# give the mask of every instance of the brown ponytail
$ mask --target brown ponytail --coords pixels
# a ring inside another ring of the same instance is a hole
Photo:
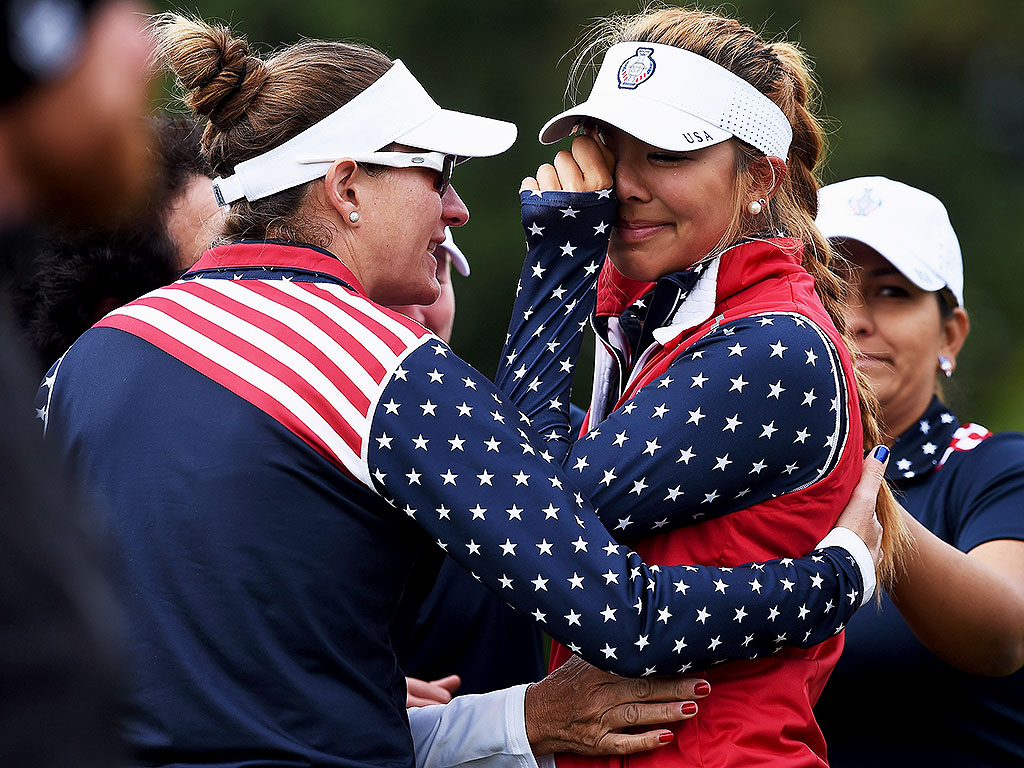
[[[857,354],[845,324],[844,285],[835,263],[840,260],[815,224],[819,183],[816,171],[826,149],[826,134],[814,112],[816,88],[808,60],[796,45],[786,42],[767,43],[752,29],[735,20],[694,9],[667,8],[633,16],[619,16],[604,20],[592,29],[574,64],[572,78],[576,78],[587,63],[596,60],[597,51],[623,41],[652,42],[675,46],[703,56],[749,82],[779,106],[794,129],[785,176],[762,216],[745,216],[743,202],[750,199],[754,180],[751,169],[765,158],[763,153],[742,141],[734,140],[737,150],[737,183],[735,191],[733,220],[722,241],[723,246],[761,231],[783,231],[803,241],[803,265],[815,280],[816,291],[852,354]],[[884,529],[880,570],[883,583],[891,583],[910,538],[891,490],[884,483],[875,508]],[[863,426],[865,451],[883,442],[877,414],[877,401],[864,376],[855,371]]]
[[[186,105],[197,115],[209,118],[201,142],[214,174],[229,177],[238,163],[259,155],[288,140],[340,108],[384,74],[393,63],[384,53],[366,45],[304,39],[265,59],[252,54],[244,37],[234,36],[228,27],[210,25],[198,19],[170,13],[157,16],[154,25],[159,59],[175,75]],[[326,246],[332,238],[324,225],[306,213],[306,200],[313,181],[256,201],[240,200],[233,203],[223,225],[220,239],[280,239]]]

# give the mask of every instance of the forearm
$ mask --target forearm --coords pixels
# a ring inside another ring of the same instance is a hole
[[[987,675],[1003,675],[1011,673],[1024,664],[1024,587],[1018,573],[1009,572],[984,558],[962,552],[939,539],[910,515],[903,513],[915,540],[915,550],[908,556],[902,573],[890,591],[894,602],[917,637],[926,647],[949,664],[969,673]],[[1024,546],[1022,542],[1007,542],[1011,545]]]
[[[607,190],[603,193],[547,192],[543,195],[524,193],[522,203],[523,224],[528,247],[512,313],[508,335],[495,379],[496,384],[531,421],[534,431],[548,442],[548,450],[560,461],[564,459],[572,440],[569,434],[569,395],[584,329],[594,306],[596,279],[607,248],[610,226],[615,214],[615,201]]]

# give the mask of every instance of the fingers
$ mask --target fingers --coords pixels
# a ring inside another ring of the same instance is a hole
[[[646,678],[619,678],[619,682],[607,687],[617,689],[609,692],[616,697],[615,702],[679,702],[697,700],[706,697],[710,692],[710,684],[701,678],[683,677],[648,677]]]
[[[429,682],[407,676],[407,707],[416,707],[434,704],[446,704],[451,700],[452,695],[462,682],[457,675],[452,675],[437,681]]]
[[[527,177],[523,179],[519,192],[530,191],[540,191],[540,188],[537,179],[533,177]]]
[[[614,157],[609,150],[588,134],[573,138],[571,152],[575,165],[579,170],[582,176],[582,187],[577,191],[594,191],[610,188],[613,184]]]
[[[870,507],[874,510],[875,501],[881,486],[888,461],[889,451],[884,446],[880,446],[871,452],[864,461],[861,477],[851,497],[851,501]]]
[[[453,674],[437,680],[431,681],[431,684],[447,690],[453,696],[461,685],[461,678],[457,675]]]
[[[544,164],[538,168],[536,176],[540,191],[558,191],[562,189],[558,174],[555,167],[550,164]]]
[[[851,529],[865,542],[872,556],[874,563],[878,564],[882,556],[881,549],[882,528],[875,514],[876,499],[882,484],[889,454],[888,448],[879,445],[864,461],[861,477],[852,494],[849,502],[835,525]]]
[[[665,745],[674,741],[674,734],[670,731],[661,729],[638,734],[626,734],[618,733],[608,734],[600,745],[600,754],[613,754],[622,755],[651,750]]]
[[[643,703],[633,702],[612,708],[602,717],[602,725],[610,731],[617,731],[623,728],[655,724],[664,724],[689,719],[696,715],[699,707],[695,701],[674,702]]]
[[[554,161],[554,166],[558,175],[559,182],[563,190],[573,192],[585,191],[584,176],[571,151],[563,150],[556,154]]]
[[[552,164],[545,164],[539,167],[536,176],[525,178],[519,191],[561,191],[580,192],[595,191],[610,188],[613,184],[614,156],[608,148],[589,135],[578,135],[573,140],[570,150],[563,150],[557,153]]]

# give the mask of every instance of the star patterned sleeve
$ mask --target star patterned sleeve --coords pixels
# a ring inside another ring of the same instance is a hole
[[[522,219],[528,250],[518,285],[510,327],[495,383],[530,420],[536,433],[545,437],[550,452],[562,461],[571,444],[569,405],[574,368],[588,319],[594,308],[596,280],[607,249],[617,203],[611,189],[576,194],[556,191],[521,193]]]
[[[669,368],[573,446],[566,467],[569,475],[588,495],[606,525],[618,536],[631,538],[720,516],[811,485],[835,469],[849,434],[849,405],[841,361],[833,343],[820,328],[801,315],[776,313],[739,319],[715,329],[674,360]]]
[[[645,565],[637,554],[614,541],[595,515],[593,507],[529,428],[526,418],[488,380],[453,355],[443,343],[433,342],[413,350],[393,372],[373,413],[365,454],[372,487],[401,514],[413,519],[450,556],[519,611],[532,616],[546,632],[589,661],[610,671],[629,676],[672,672],[771,653],[788,643],[808,647],[839,633],[860,603],[863,578],[852,556],[844,547],[825,547],[807,557],[729,568]]]

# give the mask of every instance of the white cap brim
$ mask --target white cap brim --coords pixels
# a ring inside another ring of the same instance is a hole
[[[393,140],[417,149],[443,152],[463,158],[486,157],[497,155],[510,148],[517,138],[517,129],[514,124],[481,116],[450,110],[443,109],[423,123]]]
[[[662,103],[634,96],[630,99],[632,108],[624,109],[621,101],[608,99],[592,98],[562,113],[548,121],[541,130],[539,138],[542,143],[551,144],[568,136],[581,121],[588,118],[598,120],[625,132],[648,144],[671,151],[689,151],[716,144],[732,138],[731,134],[704,120]]]

